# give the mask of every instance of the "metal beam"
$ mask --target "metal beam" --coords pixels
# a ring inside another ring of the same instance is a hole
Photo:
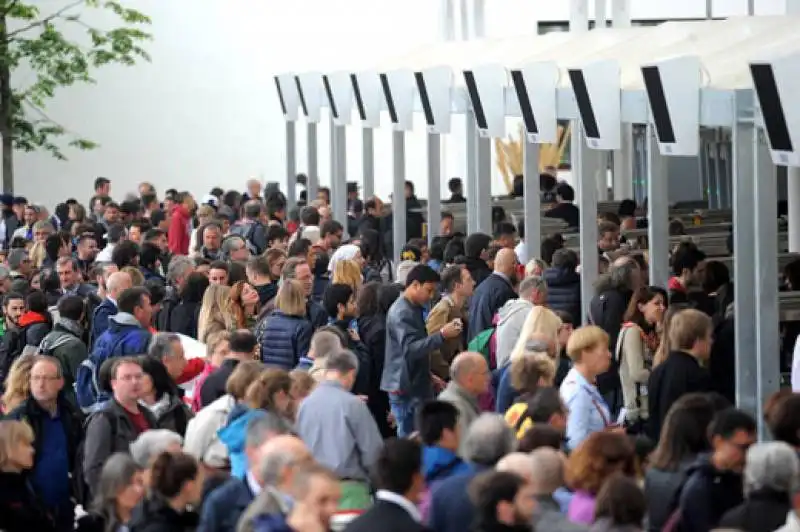
[[[307,198],[309,205],[316,197],[319,185],[318,160],[318,131],[317,124],[309,122],[307,125],[307,175],[308,180],[307,189]]]
[[[737,115],[742,112],[750,112],[750,116],[744,116],[733,129],[733,190],[734,204],[733,215],[734,237],[734,276],[736,283],[736,292],[734,300],[735,330],[735,364],[736,394],[737,406],[749,412],[756,418],[761,417],[757,403],[758,391],[756,355],[757,351],[756,332],[755,266],[754,259],[756,252],[753,202],[755,183],[753,176],[754,161],[755,129],[752,119],[752,96],[745,99],[741,93],[734,103],[734,109]]]
[[[434,237],[438,235],[439,223],[441,216],[441,135],[433,133],[427,135],[427,159],[428,181],[427,224],[427,239],[430,247],[432,245]]]
[[[585,32],[589,30],[588,20],[589,22],[588,13],[588,0],[570,0],[570,8],[569,31],[572,32]]]
[[[443,40],[448,41],[455,40],[455,28],[454,5],[454,0],[440,0],[440,35]]]
[[[371,128],[362,128],[362,196],[365,200],[374,195],[374,181],[375,177],[374,158],[374,130]]]
[[[346,128],[343,126],[334,126],[331,134],[334,141],[334,151],[335,155],[334,170],[331,177],[331,206],[333,218],[346,226],[347,220],[347,170],[346,157],[347,153],[346,138]]]
[[[541,206],[539,186],[540,145],[524,141],[523,195],[524,211],[524,227],[525,233],[524,242],[527,255],[526,261],[539,256],[541,249]]]
[[[461,40],[470,40],[469,8],[469,0],[460,0],[460,18],[461,36]]]
[[[491,179],[492,169],[491,150],[492,140],[489,138],[476,138],[476,151],[477,181],[475,202],[477,218],[477,230],[485,233],[491,235],[493,232],[491,211],[492,207],[490,199],[491,197]]]
[[[753,148],[754,153],[753,182],[759,183],[754,187],[755,239],[755,299],[758,303],[755,307],[756,316],[755,323],[757,350],[757,368],[758,398],[757,413],[763,412],[765,403],[780,388],[780,344],[778,288],[778,279],[775,273],[778,269],[777,214],[777,204],[778,190],[776,169],[772,162],[768,144],[760,131],[755,137]],[[758,415],[759,439],[768,438],[768,430],[764,422],[763,415]],[[737,298],[739,284],[737,280]]]
[[[594,172],[598,166],[594,161],[597,157],[597,152],[587,149],[583,132],[579,126],[574,125],[572,147],[572,170],[573,180],[577,185],[579,197],[580,221],[580,234],[581,296],[582,316],[574,318],[584,324],[589,314],[589,307],[594,294],[594,283],[598,275],[598,255],[597,246],[598,238],[597,215],[597,190]]]
[[[392,201],[393,257],[395,265],[399,264],[399,259],[402,249],[406,242],[406,209],[405,186],[406,177],[405,144],[405,132],[401,131],[393,131],[392,135],[393,157],[393,194]]]
[[[791,167],[787,169],[787,193],[788,215],[788,252],[800,252],[800,168]]]
[[[296,205],[296,187],[297,165],[296,134],[296,125],[294,121],[285,121],[286,163],[286,197],[288,210],[293,209]]]
[[[649,285],[666,287],[669,277],[669,233],[668,204],[666,200],[668,192],[668,183],[667,160],[660,152],[658,146],[653,125],[647,125],[648,144],[647,149],[647,159],[648,177],[647,181],[648,213],[649,277]]]
[[[473,0],[473,38],[480,39],[485,37],[485,0]]]
[[[474,115],[470,110],[465,117],[465,143],[466,165],[467,233],[470,234],[478,231],[477,211],[478,205],[476,201],[478,196],[477,188],[478,175],[476,154],[477,148],[477,130]]]

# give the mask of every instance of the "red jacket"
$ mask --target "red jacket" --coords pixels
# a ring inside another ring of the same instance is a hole
[[[189,229],[190,213],[184,205],[180,204],[173,207],[168,232],[168,244],[171,253],[177,255],[188,255],[190,238],[189,233]]]

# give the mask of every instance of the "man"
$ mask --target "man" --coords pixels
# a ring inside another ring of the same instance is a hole
[[[470,426],[480,415],[481,411],[477,398],[488,390],[491,379],[491,374],[484,356],[478,353],[464,352],[454,358],[451,368],[451,380],[443,392],[439,395],[438,399],[453,404],[459,412],[459,429],[461,434],[467,434]],[[462,440],[460,451],[462,455],[465,451],[465,440]]]
[[[677,249],[673,252],[671,261],[673,277],[668,280],[669,304],[680,303],[691,303],[694,295],[689,293],[689,288],[697,286],[702,279],[705,269],[705,263],[706,255],[694,243],[686,242],[678,245]]]
[[[187,360],[185,356],[185,351],[179,335],[171,333],[160,332],[153,335],[147,350],[147,355],[160,361],[164,365],[168,375],[173,381],[177,381],[187,367]]]
[[[470,299],[469,314],[470,318],[468,340],[470,341],[481,332],[492,327],[495,314],[509,300],[518,297],[514,290],[516,282],[517,259],[513,249],[504,248],[499,251],[496,257],[494,265],[494,272],[482,283],[475,290],[474,296]]]
[[[94,310],[92,321],[92,326],[90,338],[90,347],[93,347],[95,342],[109,327],[109,318],[117,314],[118,310],[117,302],[120,295],[125,291],[132,287],[132,280],[129,274],[125,272],[114,271],[108,278],[106,282],[106,297]]]
[[[78,236],[78,242],[76,250],[76,258],[79,270],[84,280],[89,279],[89,273],[98,253],[97,241],[93,233],[84,233]]]
[[[453,235],[454,227],[454,218],[453,214],[447,211],[443,211],[441,215],[439,231],[439,235],[442,236],[449,237]]]
[[[71,476],[79,442],[83,439],[82,416],[60,393],[65,385],[59,361],[49,356],[37,355],[32,366],[30,380],[30,396],[16,409],[9,414],[8,418],[24,421],[34,430],[35,462],[30,478],[33,488],[60,531],[72,531],[74,523],[74,508],[71,498]]]
[[[425,483],[428,489],[433,490],[433,484],[454,475],[468,472],[470,468],[458,454],[459,444],[464,433],[459,426],[459,411],[452,403],[439,400],[425,403],[419,411],[418,422],[418,428],[420,439],[423,445],[423,468]]]
[[[465,267],[458,265],[446,267],[441,276],[441,286],[445,294],[429,313],[427,319],[426,328],[429,335],[442,329],[444,325],[455,320],[466,321],[466,305],[474,290],[474,282],[469,272]],[[466,346],[463,335],[459,335],[455,338],[445,341],[442,347],[431,354],[431,370],[436,376],[444,381],[449,378],[451,363],[457,354],[465,350]]]
[[[375,477],[378,490],[375,495],[375,505],[354,520],[345,528],[345,532],[373,532],[377,530],[384,532],[422,532],[427,530],[422,521],[422,517],[417,507],[425,488],[425,481],[422,473],[423,455],[419,444],[410,440],[389,440],[379,456],[375,466]]]
[[[256,201],[260,203],[261,197],[262,187],[260,182],[256,179],[249,179],[246,184],[246,192],[242,196],[243,201]]]
[[[514,249],[516,244],[516,228],[513,223],[507,222],[500,222],[496,224],[494,234],[494,241],[496,245],[502,248]]]
[[[167,273],[167,284],[168,282],[167,294],[156,317],[156,326],[159,331],[172,331],[171,317],[173,309],[181,302],[180,295],[186,284],[188,278],[195,270],[195,264],[189,257],[183,256],[175,256],[169,262]]]
[[[324,381],[326,359],[332,353],[344,348],[340,335],[329,330],[321,329],[314,332],[310,342],[309,352],[307,357],[301,357],[296,369],[308,371],[310,376],[318,382]]]
[[[140,408],[139,401],[141,395],[143,374],[139,361],[135,358],[123,356],[116,359],[111,363],[109,374],[112,399],[90,417],[87,424],[83,458],[83,473],[85,481],[90,490],[97,487],[102,468],[109,456],[117,452],[128,452],[130,444],[142,433],[156,427],[156,420],[147,408]]]
[[[202,531],[233,531],[237,529],[237,524],[249,509],[253,500],[263,492],[268,502],[274,500],[269,496],[280,487],[274,485],[275,480],[285,480],[297,463],[311,458],[307,449],[301,440],[294,436],[277,434],[269,416],[255,418],[248,424],[246,432],[245,450],[248,466],[245,478],[232,477],[207,495],[202,508],[201,522],[198,529]]]
[[[209,268],[208,278],[210,284],[214,284],[226,286],[228,285],[229,268],[226,262],[221,260],[212,262]]]
[[[324,378],[306,399],[301,402],[297,417],[296,428],[298,435],[308,446],[314,457],[322,464],[332,469],[342,481],[342,507],[348,509],[365,509],[370,503],[369,483],[369,470],[375,462],[383,445],[383,440],[373,417],[364,401],[350,393],[356,378],[359,362],[355,354],[347,350],[339,350],[326,356]]]
[[[499,471],[485,472],[474,480],[468,488],[475,505],[476,520],[474,529],[482,531],[504,530],[518,532],[533,531],[531,523],[536,505],[532,495],[532,489],[529,483],[521,476],[515,472]]]
[[[471,529],[475,510],[468,494],[468,486],[477,475],[494,467],[500,459],[514,450],[516,446],[515,436],[501,416],[494,414],[482,414],[470,427],[466,436],[464,457],[471,466],[470,472],[453,476],[441,482],[432,494],[429,524],[432,529],[438,532],[461,532]]]
[[[312,206],[305,206],[300,212],[300,220],[301,224],[296,232],[290,239],[290,244],[297,239],[304,238],[309,239],[312,245],[316,245],[320,239],[320,227],[321,218],[318,209]]]
[[[323,223],[320,230],[320,241],[318,244],[322,250],[331,254],[341,245],[344,231],[343,226],[338,222],[334,220],[330,220]]]
[[[552,310],[567,312],[574,318],[579,318],[581,314],[581,296],[580,275],[577,271],[579,260],[577,253],[573,250],[566,248],[555,250],[551,263],[551,267],[545,269],[542,276],[547,285],[548,292],[547,303]]]
[[[244,218],[231,228],[231,233],[241,236],[245,240],[253,255],[260,255],[267,249],[266,228],[264,224],[261,220],[264,214],[264,205],[259,201],[255,201],[251,200],[244,204]]]
[[[382,226],[383,212],[383,202],[376,196],[372,196],[366,200],[364,207],[365,207],[365,213],[360,222],[359,230],[371,229],[376,231],[383,236],[384,230]]]
[[[228,378],[239,363],[243,361],[253,360],[258,344],[255,336],[249,330],[239,330],[231,333],[229,340],[229,347],[230,351],[218,369],[212,372],[203,383],[200,393],[202,408],[208,405],[225,394],[225,386]]]
[[[241,235],[228,235],[223,239],[221,246],[222,256],[226,259],[235,262],[246,262],[252,257],[246,241]]]
[[[7,294],[3,297],[3,333],[2,342],[0,342],[0,383],[5,383],[7,375],[13,361],[12,357],[14,348],[13,344],[20,328],[19,321],[22,316],[25,312],[25,297],[21,294],[12,292]]]
[[[28,279],[31,273],[32,265],[28,252],[22,248],[17,248],[9,251],[7,258],[7,262],[10,269],[10,276],[12,280],[19,279]]]
[[[483,233],[473,233],[468,236],[464,244],[464,264],[470,272],[475,282],[477,288],[481,283],[491,275],[491,270],[487,263],[492,237]]]
[[[576,229],[580,226],[580,213],[579,208],[574,205],[575,195],[574,189],[566,183],[561,183],[556,188],[556,200],[557,204],[549,210],[545,212],[544,217],[560,219],[566,222],[569,228]]]
[[[39,220],[39,208],[34,205],[26,205],[23,210],[22,225],[18,227],[12,234],[12,239],[19,237],[23,238],[26,240],[33,240],[34,237],[33,232],[35,223]]]
[[[619,226],[613,222],[605,221],[601,221],[598,225],[598,249],[600,254],[601,254],[617,250],[620,246],[620,233]]]
[[[20,224],[20,223],[13,210],[14,196],[4,194],[0,196],[0,206],[2,210],[0,213],[0,249],[9,249],[15,232]]]
[[[298,258],[289,258],[282,269],[281,280],[298,280],[303,286],[306,299],[306,317],[310,322],[314,330],[319,328],[328,324],[328,315],[319,303],[312,300],[313,285],[314,277],[309,265],[304,259]]]
[[[40,353],[50,355],[60,363],[60,370],[64,384],[64,395],[73,405],[77,405],[74,388],[74,384],[78,368],[83,361],[88,357],[87,345],[81,340],[84,332],[85,304],[81,297],[74,295],[69,295],[61,298],[57,305],[58,317],[52,331],[46,335],[39,347]]]
[[[120,242],[127,239],[127,230],[123,224],[113,224],[108,227],[105,237],[107,242],[105,247],[98,254],[95,259],[96,261],[103,262],[112,262],[113,251]]]
[[[689,471],[688,476],[680,495],[680,529],[690,532],[714,530],[725,513],[743,502],[742,483],[742,476],[747,450],[756,440],[756,421],[748,414],[732,407],[716,414],[709,427],[712,452],[710,456],[703,455]]]
[[[466,199],[463,193],[463,183],[461,179],[462,178],[454,177],[448,181],[448,189],[451,194],[450,198],[443,201],[443,203],[449,204],[460,203],[466,203]]]
[[[541,278],[533,276],[524,279],[519,285],[519,298],[508,300],[499,310],[496,331],[496,362],[497,368],[501,368],[510,362],[510,356],[513,349],[522,332],[523,326],[530,311],[536,306],[542,306],[547,303],[548,293],[546,284]]]
[[[97,196],[103,196],[110,197],[110,186],[111,182],[108,178],[102,177],[97,177],[94,182],[94,194]]]
[[[258,255],[250,258],[246,267],[246,272],[249,282],[255,289],[259,296],[259,307],[264,308],[277,294],[277,283],[273,280],[269,261],[264,255]]]
[[[61,291],[63,295],[77,295],[85,299],[95,294],[95,289],[90,285],[83,282],[83,276],[80,270],[77,260],[71,257],[60,257],[56,263],[56,270],[59,278]]]
[[[535,450],[529,455],[531,476],[530,481],[533,492],[536,499],[537,507],[534,513],[533,524],[535,530],[555,530],[563,532],[586,532],[586,527],[573,523],[561,512],[560,507],[554,496],[555,492],[564,487],[564,458],[562,453],[557,450],[546,447],[542,447]]]
[[[380,389],[390,394],[391,410],[396,420],[399,437],[406,437],[414,431],[415,411],[421,403],[433,397],[433,391],[430,373],[430,353],[441,347],[447,339],[455,338],[462,333],[462,324],[457,321],[448,322],[441,330],[428,335],[423,317],[423,307],[428,304],[435,292],[440,279],[439,275],[426,265],[417,265],[408,273],[403,294],[392,304],[387,315],[386,338],[386,358],[381,379]]]
[[[220,260],[221,256],[222,227],[215,222],[210,222],[202,226],[202,245],[199,251],[195,256],[201,258],[211,261]]]

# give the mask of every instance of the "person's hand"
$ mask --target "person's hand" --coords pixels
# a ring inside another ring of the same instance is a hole
[[[441,391],[446,387],[446,383],[443,379],[436,375],[432,373],[431,374],[431,378],[433,386],[437,392]]]
[[[446,339],[450,339],[458,337],[462,331],[462,325],[460,320],[457,319],[452,321],[447,324],[441,329],[441,333]]]
[[[360,342],[360,337],[358,333],[355,329],[349,328],[348,333],[351,339],[356,342]]]

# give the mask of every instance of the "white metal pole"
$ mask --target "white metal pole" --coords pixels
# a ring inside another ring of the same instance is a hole
[[[460,18],[461,36],[461,40],[470,40],[471,35],[470,34],[469,7],[468,8],[469,0],[460,0]]]
[[[479,39],[484,38],[486,33],[485,30],[485,0],[473,0],[473,34],[474,38]]]
[[[621,144],[620,149],[615,151],[613,157],[613,199],[618,200],[634,198],[633,185],[633,131],[631,125],[623,123],[621,127]],[[627,28],[631,26],[630,5],[630,0],[611,0],[611,12],[612,28]]]
[[[395,261],[395,265],[399,264],[399,260],[402,249],[406,242],[406,205],[405,190],[406,172],[405,149],[405,132],[401,131],[393,131],[392,135],[393,155],[393,195],[392,200],[393,258]]]
[[[318,162],[318,129],[316,123],[309,122],[307,125],[307,190],[307,201],[309,205],[316,197],[319,185]]]
[[[473,155],[476,157],[477,175],[475,204],[477,207],[477,215],[478,231],[491,235],[493,231],[491,213],[492,209],[491,194],[491,150],[492,140],[489,138],[476,138],[476,151]]]
[[[649,285],[666,287],[669,277],[669,247],[668,202],[657,198],[666,198],[668,189],[667,160],[659,151],[653,125],[647,125],[647,166],[648,170],[647,195],[650,199],[647,204],[648,216],[649,270]]]
[[[477,216],[478,200],[478,187],[477,185],[478,175],[476,154],[477,148],[477,129],[473,112],[469,109],[465,115],[465,138],[466,168],[466,176],[467,202],[466,206],[467,214],[467,235],[478,231],[479,226]]]
[[[344,125],[339,126],[334,126],[331,134],[334,139],[334,147],[336,156],[334,168],[335,170],[331,177],[331,204],[333,218],[346,226],[347,220],[347,173],[346,156],[347,152],[346,145],[346,130]]]
[[[287,120],[285,124],[286,144],[286,196],[288,205],[288,209],[293,209],[296,205],[296,186],[297,164],[296,141],[296,125],[294,121]]]
[[[430,247],[433,242],[433,238],[437,236],[441,212],[441,135],[436,133],[431,133],[427,135],[428,192],[427,215],[427,239]]]
[[[794,167],[787,167],[787,193],[788,215],[788,252],[800,252],[800,168]],[[786,0],[786,15],[796,15],[800,14],[800,0]]]
[[[541,206],[539,185],[540,145],[527,142],[523,135],[524,149],[523,189],[524,213],[524,225],[525,235],[524,240],[527,257],[526,261],[539,256],[541,248]]]
[[[606,11],[607,4],[607,0],[595,0],[595,29],[600,28],[606,28],[607,22],[607,9]]]
[[[374,195],[374,132],[373,128],[365,127],[362,130],[362,178],[363,182],[362,189],[362,195],[365,200]]]
[[[455,33],[454,0],[440,0],[440,37],[446,41],[450,41],[455,40]]]

